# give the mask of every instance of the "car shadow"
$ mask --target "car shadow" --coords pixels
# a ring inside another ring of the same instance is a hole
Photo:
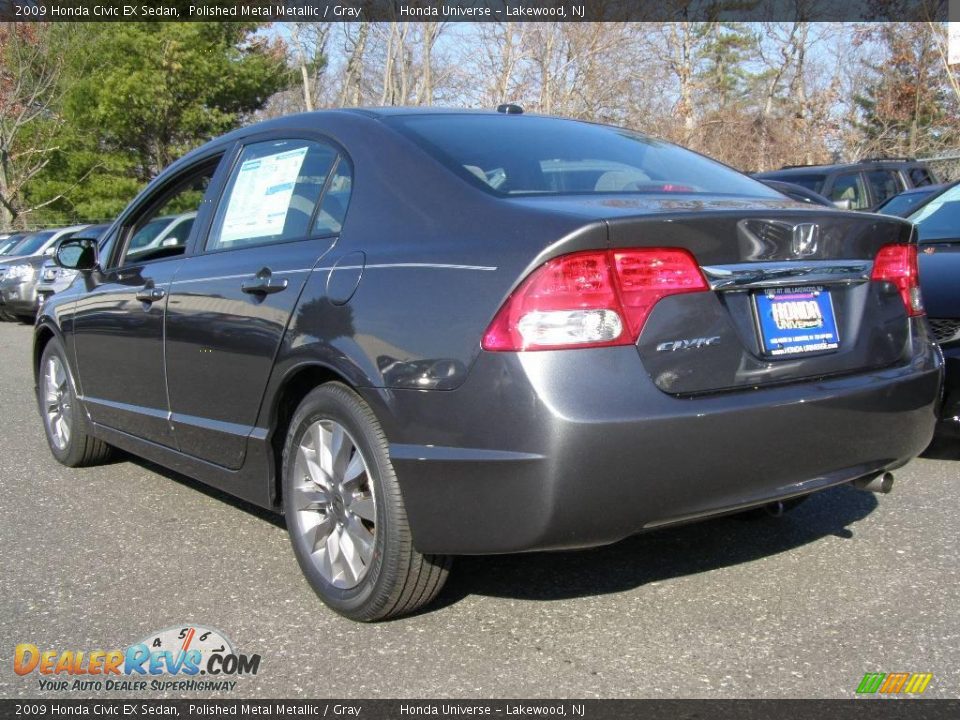
[[[425,612],[456,603],[470,594],[514,599],[550,601],[622,592],[650,583],[727,567],[788,551],[830,536],[848,539],[854,536],[849,526],[869,515],[879,505],[874,495],[844,485],[815,494],[800,506],[779,518],[748,519],[744,516],[731,516],[644,533],[605,547],[583,550],[492,556],[466,556],[456,558],[455,569],[440,596]]]
[[[143,458],[120,451],[118,455],[118,461],[125,461],[188,487],[207,496],[228,504],[266,521],[281,529],[286,529],[284,518],[279,514],[229,494],[195,479],[172,470]]]
[[[651,583],[731,566],[789,551],[829,536],[851,539],[854,532],[848,527],[865,518],[879,506],[875,495],[843,485],[811,495],[802,505],[778,518],[735,515],[643,533],[604,547],[583,550],[457,557],[449,581],[436,600],[413,615],[435,611],[474,595],[523,600],[551,601],[623,592]],[[144,459],[124,454],[125,460],[251,514],[284,530],[284,517]]]

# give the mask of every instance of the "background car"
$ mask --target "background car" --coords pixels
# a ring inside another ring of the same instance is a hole
[[[528,114],[396,108],[328,111],[271,120],[216,139],[175,162],[138,196],[107,232],[111,248],[102,258],[93,239],[68,239],[57,248],[58,263],[86,275],[45,303],[35,329],[34,365],[42,427],[54,458],[69,467],[103,461],[115,445],[284,515],[294,553],[310,585],[325,603],[347,617],[368,622],[412,612],[437,597],[456,555],[581,548],[608,544],[649,529],[769,505],[777,507],[835,485],[887,489],[894,470],[924,449],[932,436],[943,368],[919,303],[912,226],[901,219],[801,205],[740,173],[675,145],[620,128]],[[197,211],[190,235],[182,245],[131,248],[132,239],[155,219],[188,211]]]
[[[818,193],[803,186],[787,182],[762,178],[758,178],[762,183],[796,201],[826,207],[834,208],[835,206],[833,202]]]
[[[778,180],[801,185],[826,197],[842,209],[861,210],[871,210],[905,189],[935,184],[939,181],[933,171],[920,160],[875,158],[852,163],[826,165],[788,166],[775,171],[758,173],[753,176],[761,180]]]
[[[131,238],[128,247],[129,251],[144,254],[161,247],[179,247],[184,245],[192,229],[197,213],[193,211],[185,213],[157,218],[138,230],[135,236]]]
[[[56,262],[53,256],[45,258],[39,274],[39,281],[36,289],[38,309],[52,295],[69,287],[78,274],[77,271],[61,268]],[[109,227],[107,224],[89,226],[77,232],[73,237],[80,237],[93,239],[99,241],[104,239],[104,234]],[[99,251],[103,253],[108,250],[104,241]]]
[[[875,212],[882,214],[906,217],[910,215],[931,199],[953,186],[956,183],[944,183],[916,188],[905,191],[889,199],[876,209]]]
[[[29,234],[24,232],[25,233],[16,233],[10,234],[0,237],[0,256],[11,254],[15,247]]]
[[[930,200],[908,217],[916,226],[920,245],[919,262],[919,274],[923,300],[934,335],[945,357],[945,377],[944,400],[941,412],[942,421],[938,429],[943,434],[960,437],[960,281],[960,184],[955,184]]]
[[[86,226],[78,225],[71,227],[41,231],[24,239],[15,249],[17,255],[3,258],[0,262],[0,312],[9,319],[15,319],[27,322],[34,322],[38,306],[36,289],[40,279],[40,270],[46,258],[52,255],[56,243],[71,236]]]

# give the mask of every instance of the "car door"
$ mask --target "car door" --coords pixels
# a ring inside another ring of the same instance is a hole
[[[179,447],[183,452],[230,469],[238,469],[244,461],[247,440],[254,429],[265,387],[292,312],[313,267],[335,242],[346,205],[329,190],[334,183],[340,188],[351,171],[348,159],[330,142],[283,137],[251,140],[243,145],[233,165],[208,233],[196,239],[196,251],[185,261],[170,289],[166,321],[166,358],[171,417]],[[340,212],[340,222],[329,220]]]
[[[218,182],[217,172],[222,156],[214,153],[171,177],[142,199],[121,218],[106,241],[112,250],[101,260],[102,270],[83,277],[87,292],[81,294],[75,306],[74,339],[78,377],[85,406],[94,422],[170,447],[177,447],[170,422],[165,377],[163,342],[163,321],[170,284],[182,265],[187,245],[186,241],[155,248],[131,247],[131,240],[143,228],[161,217],[192,212],[207,213]]]

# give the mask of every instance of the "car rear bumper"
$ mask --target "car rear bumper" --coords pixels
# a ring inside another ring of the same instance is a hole
[[[857,375],[690,398],[679,398],[659,391],[644,370],[634,347],[517,354],[482,352],[465,383],[455,391],[362,390],[384,426],[417,548],[424,553],[472,554],[584,547],[610,543],[650,528],[695,519],[807,493],[901,465],[925,449],[933,434],[942,373],[941,358],[923,332],[912,339],[914,360],[906,365]]]

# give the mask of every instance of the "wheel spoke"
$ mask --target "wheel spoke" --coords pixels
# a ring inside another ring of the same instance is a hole
[[[368,565],[372,556],[374,544],[374,536],[356,518],[350,518],[344,527],[345,533],[358,555],[363,561],[365,565]]]
[[[353,580],[356,581],[363,576],[365,569],[365,563],[361,557],[359,548],[348,528],[341,534],[340,543],[341,555],[345,569],[349,570]]]
[[[294,471],[297,477],[301,479],[308,478],[321,487],[329,490],[332,486],[331,478],[321,468],[316,459],[316,454],[311,448],[301,445],[298,452]]]
[[[343,570],[343,560],[340,547],[341,531],[340,527],[335,527],[329,534],[326,539],[326,557],[329,563],[331,574],[332,581],[342,580]]]
[[[315,514],[319,520],[312,530],[313,533],[312,546],[315,553],[326,548],[327,542],[332,530],[336,527],[334,521],[331,516],[318,513]]]
[[[331,434],[331,451],[333,463],[333,476],[338,479],[343,478],[353,449],[353,444],[348,435],[340,425],[336,423]]]
[[[348,510],[363,519],[373,523],[376,521],[375,512],[375,504],[372,497],[359,496],[353,499],[347,506]]]
[[[357,487],[362,479],[365,472],[365,468],[362,456],[359,451],[355,452],[349,463],[344,471],[343,487],[353,489]]]
[[[331,446],[331,433],[324,427],[322,423],[317,423],[315,427],[317,455],[317,461],[321,470],[330,478],[334,478],[332,453]]]
[[[53,361],[53,367],[55,383],[58,389],[64,389],[66,381],[65,373],[62,365],[58,359],[54,358]]]
[[[317,486],[311,483],[298,486],[296,489],[296,508],[301,511],[316,511],[325,510],[329,507],[330,501],[330,496],[326,489]]]

